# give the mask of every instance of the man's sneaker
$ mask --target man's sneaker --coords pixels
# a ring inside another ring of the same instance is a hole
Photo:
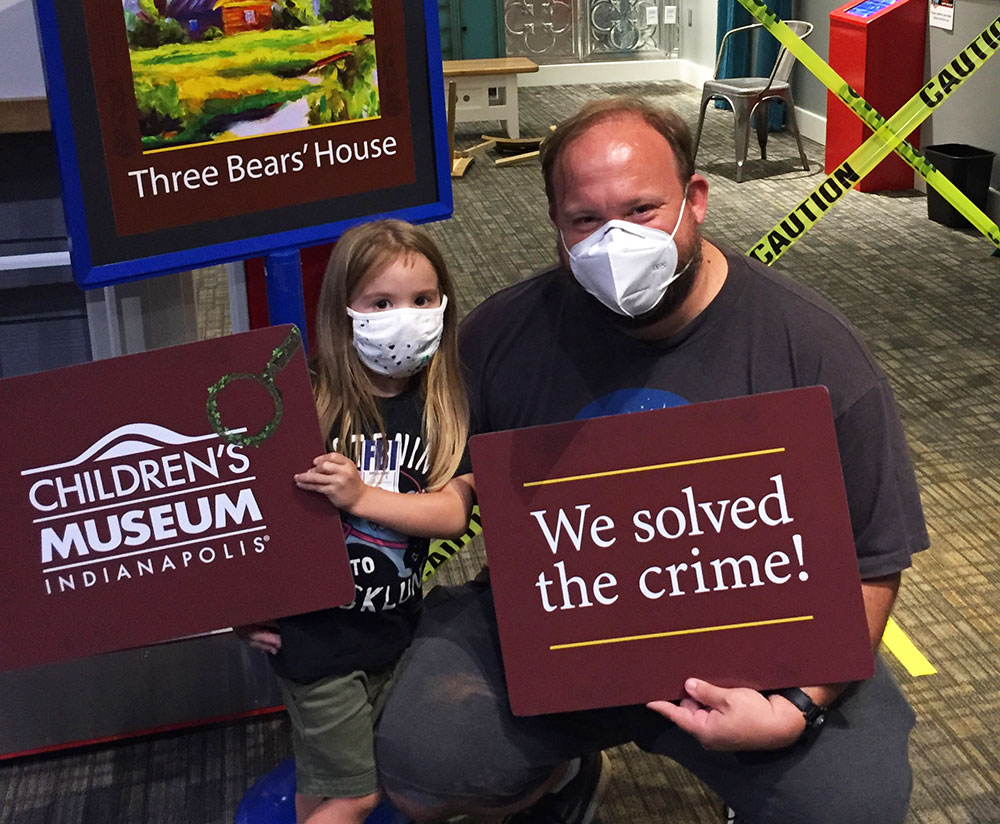
[[[726,824],[740,824],[735,811],[730,807],[727,804],[724,808],[724,813],[725,819]]]
[[[605,793],[611,770],[610,761],[603,752],[583,755],[577,775],[558,791],[546,794],[530,807],[505,819],[505,824],[590,824]]]

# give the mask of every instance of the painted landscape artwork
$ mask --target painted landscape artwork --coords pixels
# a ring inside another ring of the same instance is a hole
[[[122,0],[143,151],[150,151],[241,137],[265,135],[380,116],[372,0]]]

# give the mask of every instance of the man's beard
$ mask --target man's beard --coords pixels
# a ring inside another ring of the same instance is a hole
[[[574,284],[604,313],[617,325],[626,331],[636,331],[652,326],[675,312],[689,296],[697,278],[698,271],[702,263],[702,240],[699,226],[695,231],[692,243],[692,249],[683,272],[667,288],[657,305],[643,314],[633,317],[616,312],[588,293],[572,274],[570,276]]]
[[[684,302],[691,292],[696,280],[698,271],[702,262],[702,246],[700,232],[696,232],[693,241],[693,250],[688,258],[688,263],[682,274],[677,277],[667,288],[659,303],[650,310],[635,317],[631,317],[615,313],[615,322],[624,329],[632,331],[643,329],[654,325],[675,312]]]

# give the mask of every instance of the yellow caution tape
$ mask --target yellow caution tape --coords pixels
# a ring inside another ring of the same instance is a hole
[[[924,655],[917,648],[893,619],[889,618],[882,639],[887,648],[901,663],[911,676],[934,675],[937,671]]]
[[[856,183],[879,164],[894,149],[999,249],[1000,228],[943,175],[906,142],[905,138],[1000,48],[1000,16],[995,20],[888,120],[880,115],[824,61],[759,0],[738,0],[742,5],[811,72],[833,92],[875,132],[836,169],[804,200],[747,253],[768,264],[773,263],[791,245],[810,228]]]
[[[427,560],[422,572],[422,580],[425,581],[435,573],[439,567],[452,558],[482,532],[482,526],[479,508],[477,504],[473,509],[469,525],[465,533],[457,539],[436,539],[431,542]]]
[[[875,133],[748,253],[767,263],[773,262],[806,231],[850,188],[894,150],[995,245],[1000,247],[1000,229],[946,177],[924,158],[904,139],[963,82],[1000,48],[1000,16],[995,20],[892,117],[888,122],[824,61],[764,5],[756,0],[738,1],[815,76],[853,111]],[[890,617],[881,640],[912,676],[931,675],[938,671]]]
[[[751,0],[746,1],[741,3],[761,21],[764,26],[813,74],[873,131],[877,131],[887,121],[869,104],[833,69],[825,62],[802,40],[761,4]],[[986,219],[984,234],[988,236],[991,229],[995,234],[997,227],[952,182],[935,168],[904,139],[894,150],[919,174],[968,218],[981,217]],[[958,63],[957,74],[961,75],[969,70],[958,56],[952,63]],[[925,100],[929,105],[937,106],[943,98],[935,100],[928,95]],[[984,30],[988,37],[992,26]],[[989,55],[982,54],[982,59],[986,60]]]

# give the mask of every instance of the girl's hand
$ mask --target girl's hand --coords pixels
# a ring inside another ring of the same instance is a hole
[[[324,494],[339,509],[350,512],[361,497],[366,487],[354,462],[340,453],[333,452],[314,458],[312,470],[294,475],[294,481],[299,488]]]
[[[234,633],[253,648],[274,655],[281,649],[281,637],[275,624],[251,624],[232,627]]]

